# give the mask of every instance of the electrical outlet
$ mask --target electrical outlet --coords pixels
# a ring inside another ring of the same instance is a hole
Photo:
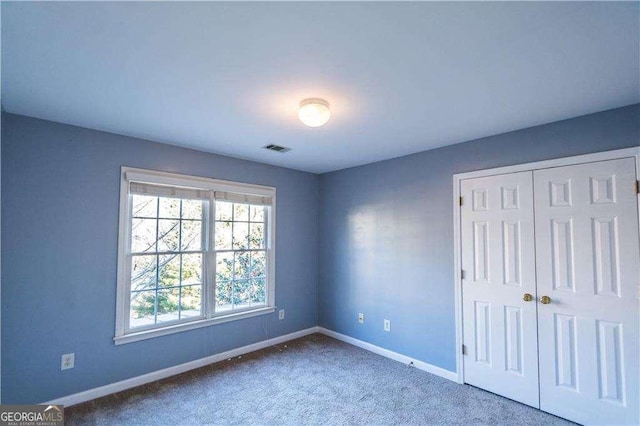
[[[280,309],[278,313],[278,316],[279,320],[283,320],[285,317],[285,311],[284,309]]]
[[[386,319],[384,319],[384,331],[389,332],[390,332],[390,320]]]
[[[75,359],[75,355],[74,353],[70,353],[68,354],[63,354],[61,358],[61,370],[71,369],[74,368]]]
[[[359,313],[358,316],[358,322],[361,324],[365,323],[364,322],[364,315],[363,313]]]

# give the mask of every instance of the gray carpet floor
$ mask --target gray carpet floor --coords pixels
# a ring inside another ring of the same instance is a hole
[[[435,424],[494,425],[568,425],[572,423],[527,406],[467,385],[461,385],[322,335],[309,336],[132,389],[68,408],[64,411],[68,425],[94,424],[107,425],[260,424],[297,425],[318,424],[340,425]]]

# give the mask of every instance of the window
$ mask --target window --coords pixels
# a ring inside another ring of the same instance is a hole
[[[118,273],[118,306],[116,316],[116,344],[125,343],[192,328],[273,312],[275,290],[273,233],[275,222],[275,188],[128,168],[123,168],[121,182],[120,231]]]

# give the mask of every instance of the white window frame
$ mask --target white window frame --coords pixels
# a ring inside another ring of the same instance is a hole
[[[240,183],[236,182],[128,167],[121,167],[117,279],[116,327],[114,341],[116,345],[128,343],[207,326],[273,313],[276,309],[275,300],[275,282],[276,188],[267,186]],[[131,230],[131,207],[130,182],[141,182],[152,184],[191,188],[210,192],[209,207],[206,212],[206,242],[202,289],[202,316],[151,327],[129,329],[130,304]],[[267,197],[271,198],[271,204],[267,210],[267,217],[265,229],[266,241],[267,269],[266,273],[267,285],[266,304],[258,307],[251,307],[218,313],[214,313],[215,299],[215,202],[214,195],[216,191]]]

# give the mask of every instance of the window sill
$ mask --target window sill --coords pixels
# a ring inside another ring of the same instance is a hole
[[[114,337],[114,341],[115,345],[120,345],[153,338],[175,333],[228,322],[273,313],[276,308],[272,306],[265,307],[248,311],[233,313],[226,315],[198,320],[185,323],[177,324],[161,328],[136,332],[132,332],[119,336]]]

